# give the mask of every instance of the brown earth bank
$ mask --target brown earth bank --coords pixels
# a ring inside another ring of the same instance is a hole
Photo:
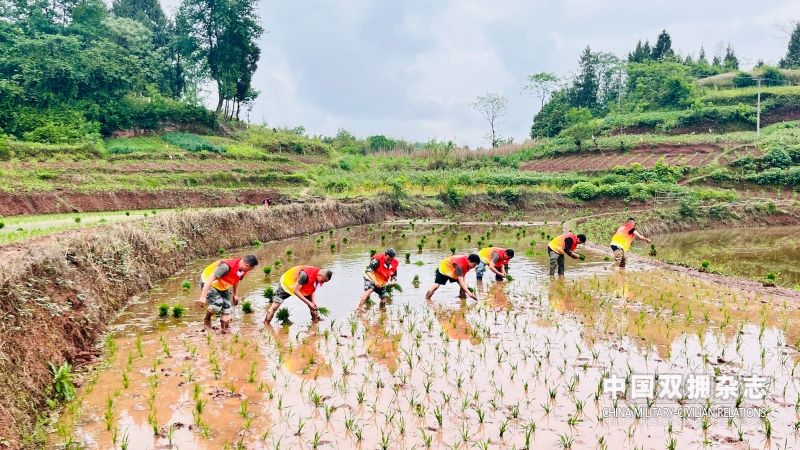
[[[48,364],[61,365],[64,361],[79,366],[96,356],[95,344],[109,322],[126,304],[130,297],[149,288],[152,282],[167,277],[194,259],[215,254],[222,248],[229,249],[249,245],[256,239],[266,241],[306,235],[335,228],[379,222],[393,216],[393,204],[382,199],[346,203],[330,201],[311,204],[285,205],[264,209],[170,213],[128,223],[101,227],[103,232],[74,233],[29,243],[26,249],[0,265],[0,306],[3,320],[0,324],[0,399],[0,447],[21,448],[34,445],[25,440],[44,410],[52,380]]]
[[[140,191],[126,190],[99,192],[83,192],[60,190],[44,192],[12,192],[0,191],[0,216],[12,216],[19,215],[132,210],[163,209],[185,207],[216,207],[250,205],[260,205],[267,197],[274,203],[280,203],[286,200],[280,193],[271,189],[214,190],[188,189],[161,191]]]
[[[590,150],[580,153],[538,159],[522,164],[520,169],[541,172],[566,172],[570,171],[589,172],[610,170],[616,167],[626,167],[633,163],[637,163],[648,168],[653,167],[658,160],[663,158],[667,164],[682,166],[699,167],[715,164],[725,165],[738,158],[749,155],[757,156],[758,152],[755,148],[748,146],[740,146],[727,151],[722,146],[715,144],[652,144],[638,146],[628,151],[611,150]]]

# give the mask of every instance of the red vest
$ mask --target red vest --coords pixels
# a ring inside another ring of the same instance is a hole
[[[307,297],[311,295],[316,289],[317,278],[318,274],[321,269],[317,267],[313,266],[301,266],[301,270],[306,274],[308,278],[307,282],[300,287],[300,291],[303,295]]]
[[[378,266],[373,272],[376,276],[378,282],[384,284],[395,274],[396,274],[399,263],[395,257],[390,263],[388,268],[386,265],[386,254],[380,254],[373,257],[378,263]]]
[[[455,256],[451,257],[451,261],[454,267],[459,266],[462,271],[462,275],[466,275],[471,268],[469,264],[468,255],[464,255],[462,256]]]
[[[238,274],[241,258],[237,258],[235,259],[223,260],[220,262],[229,266],[229,270],[223,277],[219,278],[224,284],[234,287],[238,284],[240,280],[244,277],[245,273],[241,274],[241,278]]]
[[[506,265],[510,262],[510,258],[506,255],[506,249],[496,248],[493,252],[497,253],[499,257],[499,261],[498,261],[496,266],[498,267],[502,267]]]

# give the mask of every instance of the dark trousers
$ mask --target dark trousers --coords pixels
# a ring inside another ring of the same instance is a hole
[[[565,255],[556,253],[548,247],[548,253],[550,264],[549,276],[555,275],[557,268],[558,272],[558,275],[564,275],[565,269]]]

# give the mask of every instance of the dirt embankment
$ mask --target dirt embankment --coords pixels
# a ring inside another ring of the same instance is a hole
[[[394,205],[381,199],[347,203],[330,201],[311,204],[280,206],[269,209],[169,213],[130,223],[104,226],[101,232],[74,233],[32,242],[11,260],[0,262],[0,306],[3,319],[0,323],[0,399],[0,442],[10,442],[11,448],[22,448],[24,437],[29,435],[44,405],[53,379],[47,364],[59,365],[65,361],[78,365],[92,359],[97,340],[115,314],[126,305],[130,297],[147,289],[152,282],[170,275],[193,259],[216,254],[220,248],[234,248],[248,245],[255,239],[266,241],[310,234],[333,228],[379,222],[392,215]]]
[[[10,216],[19,215],[130,210],[180,208],[181,207],[217,207],[226,206],[259,205],[268,197],[274,204],[286,200],[277,191],[269,189],[248,189],[246,190],[176,190],[160,191],[134,191],[126,190],[99,192],[58,191],[44,192],[0,192],[0,216]]]
[[[757,155],[758,151],[754,148],[749,146],[740,146],[727,152],[722,146],[715,144],[653,144],[638,146],[628,151],[622,151],[613,149],[597,150],[590,150],[580,153],[538,159],[522,164],[521,169],[542,172],[565,172],[569,171],[590,172],[611,170],[617,167],[626,167],[633,163],[637,163],[648,168],[653,167],[658,160],[663,158],[667,164],[692,167],[701,167],[713,164],[727,164],[737,158],[748,155]]]

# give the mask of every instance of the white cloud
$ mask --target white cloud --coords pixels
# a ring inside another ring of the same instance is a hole
[[[718,42],[731,43],[743,61],[752,64],[759,58],[775,62],[785,53],[785,44],[774,28],[775,23],[800,18],[800,2],[793,0],[732,0],[726,1],[654,0],[633,2],[625,0],[500,0],[493,2],[478,0],[338,0],[308,0],[300,2],[264,0],[259,10],[267,32],[261,40],[262,57],[253,83],[261,92],[251,117],[258,122],[262,117],[274,125],[304,125],[310,133],[333,133],[342,126],[360,135],[383,134],[423,141],[430,137],[452,138],[472,146],[484,145],[485,128],[481,117],[467,106],[476,96],[493,90],[510,98],[509,111],[500,132],[524,140],[538,100],[519,93],[528,74],[543,70],[567,74],[575,70],[579,53],[589,43],[594,50],[611,51],[623,57],[641,39],[655,40],[658,33],[665,28],[671,33],[674,47],[685,53],[696,53],[702,43],[710,54]]]

